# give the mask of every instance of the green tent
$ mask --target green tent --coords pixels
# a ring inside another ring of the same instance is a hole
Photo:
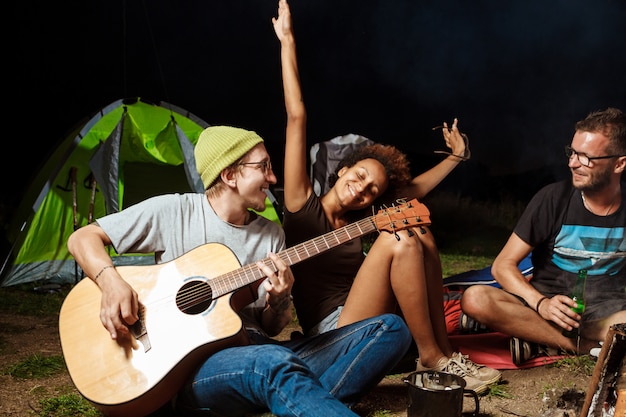
[[[0,270],[0,285],[7,286],[30,282],[63,284],[77,282],[83,274],[66,248],[67,239],[74,230],[106,214],[111,213],[155,195],[176,192],[203,192],[203,186],[195,167],[193,148],[201,132],[208,124],[187,111],[167,103],[156,105],[137,98],[116,101],[101,109],[64,139],[48,158],[25,193],[7,231],[11,249]],[[154,262],[153,256],[133,255],[118,256],[109,248],[116,264],[149,264]],[[280,223],[268,192],[267,209],[261,214]]]

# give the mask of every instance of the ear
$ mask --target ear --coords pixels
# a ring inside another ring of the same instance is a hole
[[[349,169],[347,166],[342,167],[337,173],[337,176],[340,177]]]
[[[237,182],[237,170],[229,167],[221,171],[220,175],[222,182],[223,182],[230,187],[232,187],[236,186]]]
[[[623,157],[619,157],[615,166],[615,172],[618,173],[622,174],[626,169],[626,156],[621,156]]]

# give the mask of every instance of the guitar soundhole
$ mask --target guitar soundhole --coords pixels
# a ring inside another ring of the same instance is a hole
[[[192,315],[199,314],[207,310],[210,306],[213,300],[212,295],[212,290],[209,284],[203,281],[189,281],[181,287],[176,296],[176,305],[184,313]]]

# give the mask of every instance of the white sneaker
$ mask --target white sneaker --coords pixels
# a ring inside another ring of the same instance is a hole
[[[501,373],[494,369],[481,365],[477,365],[466,356],[456,352],[451,358],[443,357],[439,360],[436,366],[432,368],[427,368],[422,365],[419,359],[417,361],[416,371],[422,371],[431,370],[453,374],[462,377],[466,383],[466,389],[471,390],[479,394],[487,390],[490,385],[497,382],[501,379]]]
[[[462,355],[459,351],[453,354],[452,360],[456,361],[460,366],[464,366],[468,375],[481,381],[488,385],[494,384],[501,380],[502,375],[501,372],[496,369],[488,367],[487,366],[478,364],[469,359],[468,355]]]

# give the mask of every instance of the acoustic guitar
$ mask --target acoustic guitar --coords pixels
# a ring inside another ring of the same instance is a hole
[[[226,347],[247,344],[247,336],[237,311],[256,299],[256,289],[265,276],[254,263],[241,267],[232,250],[221,244],[208,242],[171,261],[157,265],[117,267],[118,273],[138,292],[140,305],[139,320],[131,326],[128,337],[113,340],[99,319],[101,292],[92,279],[82,279],[69,293],[60,309],[59,330],[63,354],[71,379],[80,393],[106,416],[143,416],[156,410],[172,398],[190,375],[209,355]],[[430,225],[430,214],[426,206],[414,199],[389,208],[382,209],[376,214],[284,250],[276,254],[289,266],[324,252],[351,240],[376,230],[394,232],[408,228]],[[274,264],[268,257],[261,261],[272,268]]]

